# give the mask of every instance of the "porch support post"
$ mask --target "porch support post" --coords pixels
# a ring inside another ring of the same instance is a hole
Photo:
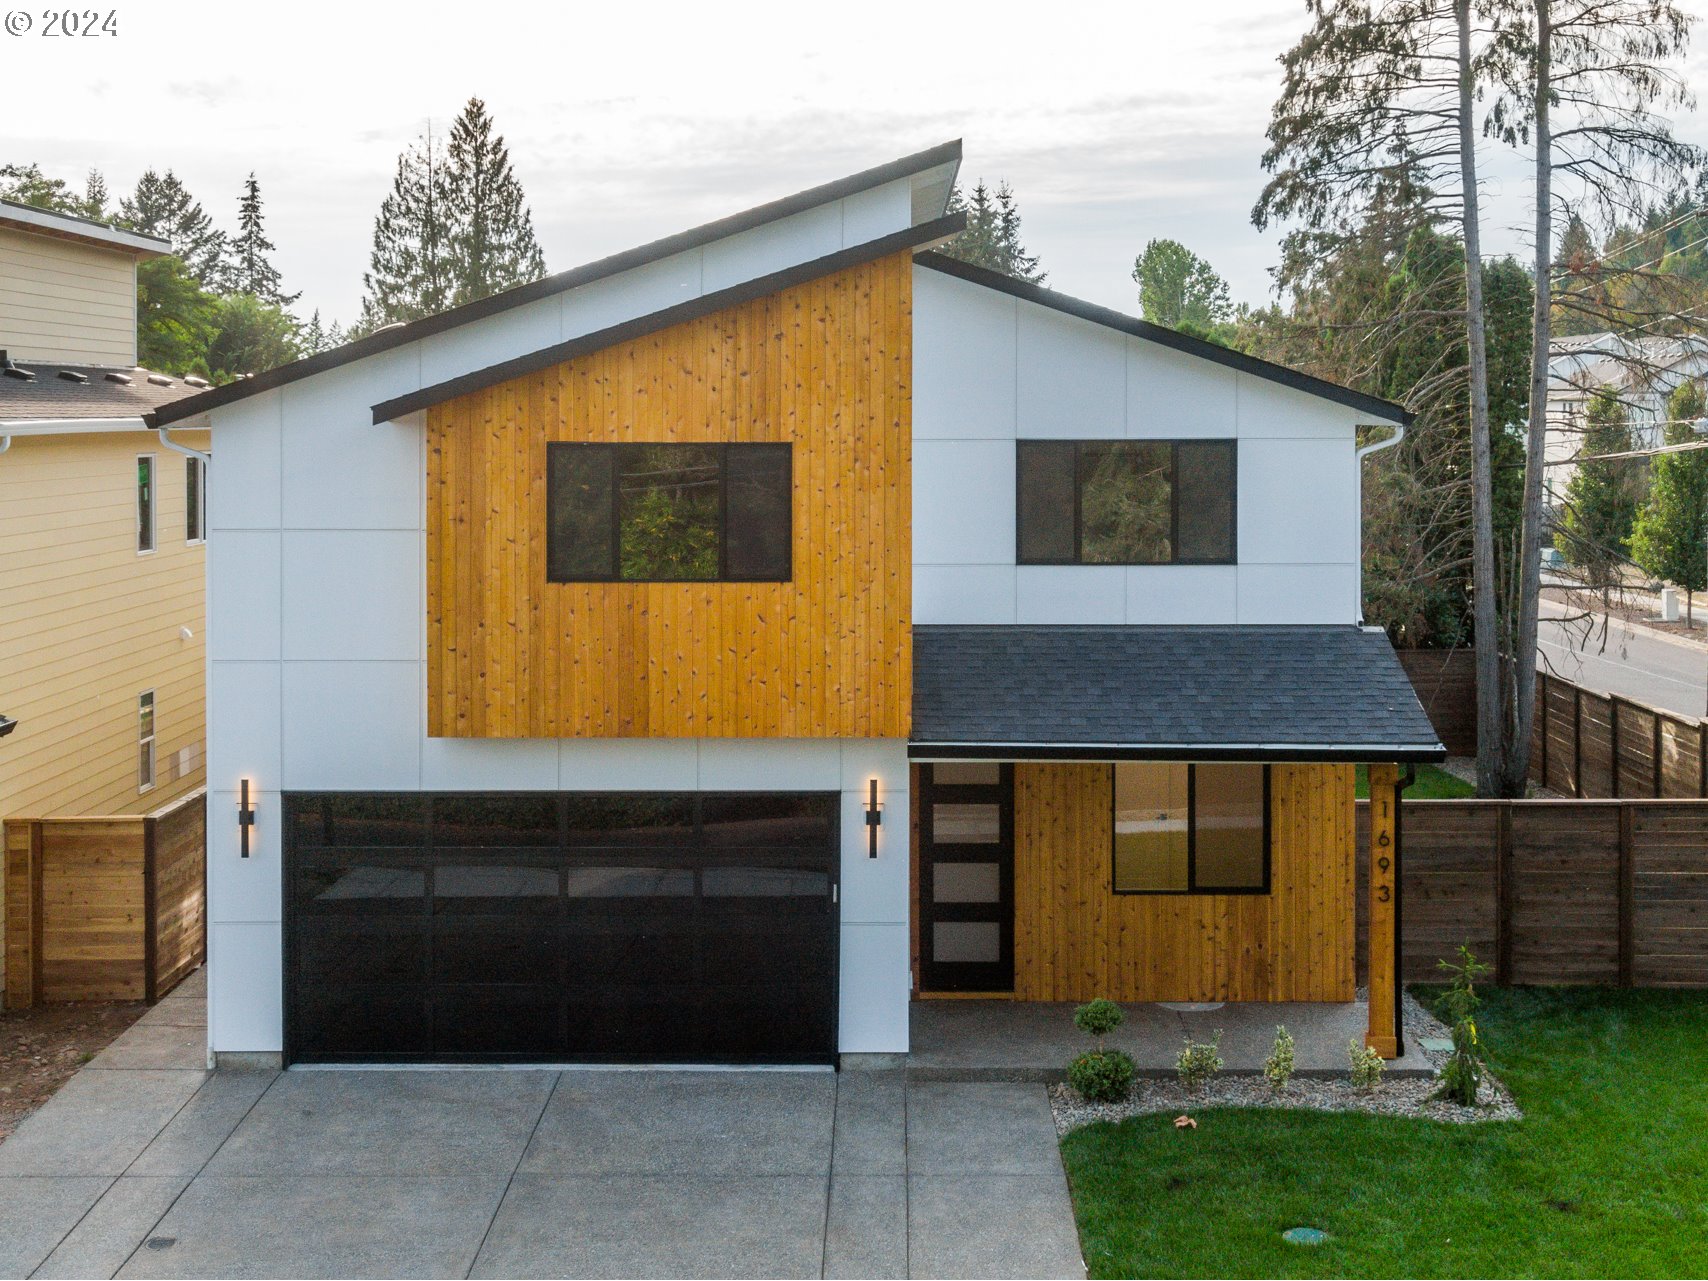
[[[1369,871],[1368,880],[1369,904],[1368,1025],[1365,1045],[1387,1059],[1397,1058],[1400,1053],[1398,990],[1399,835],[1400,771],[1395,763],[1371,763],[1368,767],[1370,803]]]

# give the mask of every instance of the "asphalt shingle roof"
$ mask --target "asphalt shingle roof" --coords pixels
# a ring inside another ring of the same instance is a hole
[[[1171,751],[1182,756],[1206,748],[1276,755],[1312,753],[1372,759],[1435,759],[1446,754],[1385,634],[1348,626],[920,626],[914,628],[913,744],[922,745],[1021,745]]]
[[[207,389],[186,382],[182,377],[168,376],[169,386],[148,381],[153,372],[139,367],[92,366],[56,361],[15,360],[15,364],[35,376],[28,381],[0,372],[0,421],[126,418],[140,416],[164,405]],[[129,384],[108,379],[109,373],[129,380]],[[63,370],[83,379],[60,377]]]

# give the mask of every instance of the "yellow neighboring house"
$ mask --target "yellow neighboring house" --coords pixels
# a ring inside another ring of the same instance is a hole
[[[205,698],[204,662],[205,462],[175,450],[142,422],[142,414],[206,386],[205,382],[154,373],[136,365],[137,264],[171,251],[166,241],[0,200],[0,718],[0,818],[138,814],[159,809],[204,784]],[[172,442],[205,451],[206,432],[175,435]]]

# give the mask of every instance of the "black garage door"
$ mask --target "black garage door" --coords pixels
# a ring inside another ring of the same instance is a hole
[[[285,795],[285,1045],[287,1061],[833,1062],[836,1040],[838,805],[836,794],[673,794],[639,793],[329,794]]]

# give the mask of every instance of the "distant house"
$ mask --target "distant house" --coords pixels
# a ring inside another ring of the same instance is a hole
[[[0,743],[0,818],[146,814],[204,784],[204,612],[205,464],[163,445],[142,416],[208,384],[155,373],[136,365],[136,264],[171,251],[163,240],[35,208],[0,201],[0,620],[0,712],[18,723]],[[190,432],[182,440],[205,451],[208,435]]]
[[[908,1051],[912,999],[1356,1001],[1356,764],[1372,776],[1368,1042],[1395,1054],[1399,766],[1445,754],[1384,634],[1360,617],[1360,427],[1405,428],[1405,408],[934,253],[965,221],[945,210],[962,152],[954,142],[161,408],[150,419],[173,434],[211,429],[217,446],[210,579],[209,1038],[214,1055],[311,1061],[808,1062]]]
[[[1626,409],[1635,449],[1653,448],[1664,443],[1668,399],[1681,382],[1708,376],[1708,339],[1698,335],[1633,337],[1606,332],[1555,338],[1550,347],[1545,478],[1550,503],[1559,503],[1576,470],[1575,461],[1582,451],[1588,402],[1599,389],[1611,387]]]

